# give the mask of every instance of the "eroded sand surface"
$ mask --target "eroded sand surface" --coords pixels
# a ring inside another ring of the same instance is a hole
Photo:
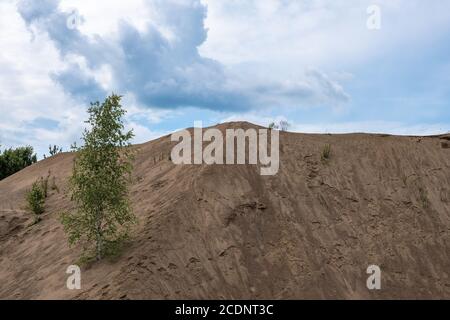
[[[74,154],[66,153],[42,161],[0,182],[0,298],[62,299],[236,298],[253,299],[344,298],[450,298],[450,141],[444,137],[404,137],[360,134],[338,135],[311,135],[292,133],[280,133],[280,170],[276,176],[260,176],[257,165],[174,165],[169,159],[172,142],[166,137],[138,146],[130,196],[139,222],[129,246],[117,261],[102,261],[82,270],[82,290],[66,290],[66,267],[78,260],[78,248],[69,248],[57,214],[72,207],[66,191]],[[25,209],[24,193],[38,177],[47,176],[49,169],[59,189],[50,192],[42,222],[29,228],[32,218]],[[366,267],[371,264],[380,265],[382,272],[382,290],[370,292],[366,287]],[[327,163],[321,162],[321,150],[328,142],[332,148],[332,157]],[[251,127],[249,123],[229,123],[218,127]]]

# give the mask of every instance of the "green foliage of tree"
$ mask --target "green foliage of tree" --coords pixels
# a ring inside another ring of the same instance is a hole
[[[49,145],[49,156],[51,157],[59,153],[62,153],[63,151],[62,147],[60,147],[56,145]],[[48,158],[47,157],[44,153],[44,158]]]
[[[37,162],[37,158],[31,146],[24,147],[20,147],[15,149],[9,148],[0,153],[0,180],[1,180],[19,171],[32,164]]]
[[[35,222],[38,222],[40,220],[39,215],[41,215],[44,211],[45,200],[46,196],[43,184],[41,179],[41,181],[37,181],[33,183],[32,187],[26,194],[27,207],[35,216]]]
[[[284,120],[282,120],[277,123],[273,122],[271,122],[268,126],[268,128],[272,130],[272,129],[275,130],[287,131],[291,125],[290,124],[290,123]]]
[[[34,223],[40,222],[40,216],[45,210],[45,200],[48,195],[48,181],[51,175],[50,169],[46,178],[42,177],[33,183],[31,189],[26,192],[25,197],[27,204],[27,208],[35,215],[35,219]]]
[[[90,125],[90,129],[85,129],[82,139],[85,145],[78,148],[70,183],[71,196],[76,205],[76,211],[62,214],[62,221],[65,230],[68,235],[70,244],[81,243],[84,249],[83,258],[100,260],[104,257],[116,254],[121,245],[128,236],[129,230],[135,219],[128,197],[128,185],[131,177],[132,163],[131,165],[132,155],[129,146],[129,142],[133,135],[132,131],[124,132],[123,118],[125,111],[120,104],[121,96],[112,94],[102,104],[93,102],[88,110],[89,118],[86,122]]]
[[[281,131],[287,131],[291,125],[290,124],[290,123],[284,120],[281,120],[279,123],[279,127]]]

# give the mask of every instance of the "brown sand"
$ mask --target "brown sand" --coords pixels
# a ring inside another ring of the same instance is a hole
[[[102,261],[82,269],[82,290],[66,290],[66,267],[78,260],[79,248],[70,248],[57,215],[71,207],[67,186],[74,154],[64,153],[39,162],[0,182],[0,298],[27,299],[67,299],[230,298],[258,299],[337,298],[450,298],[450,153],[448,137],[404,137],[366,134],[320,135],[280,133],[280,172],[274,176],[260,176],[257,165],[174,165],[168,158],[173,143],[166,137],[138,146],[131,195],[133,206],[139,221],[130,244],[117,261]],[[31,214],[25,210],[24,193],[38,177],[47,176],[49,169],[59,189],[50,191],[42,221],[33,227]],[[366,267],[371,264],[380,265],[382,272],[382,290],[370,291],[366,288]],[[322,147],[328,143],[332,146],[332,157],[326,164],[320,158]],[[251,127],[249,123],[228,123],[218,127]]]

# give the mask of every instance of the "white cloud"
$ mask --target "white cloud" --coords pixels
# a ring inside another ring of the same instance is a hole
[[[66,28],[66,21],[71,15],[70,11],[65,11],[60,2],[47,2],[37,5],[31,0],[21,0],[19,4],[19,11],[29,26],[39,32],[47,33],[61,54],[62,58],[67,64],[65,69],[55,73],[53,78],[69,92],[75,96],[93,99],[103,95],[108,91],[118,91],[132,94],[141,105],[168,109],[195,107],[213,110],[243,110],[255,108],[278,107],[298,108],[307,104],[312,105],[324,104],[328,106],[335,107],[348,101],[348,95],[341,85],[317,68],[313,71],[306,68],[294,74],[282,75],[265,72],[258,74],[250,65],[247,70],[231,68],[199,54],[198,49],[208,38],[204,23],[207,12],[206,7],[197,0],[183,1],[172,0],[168,1],[155,0],[145,2],[145,7],[140,10],[148,13],[147,19],[139,19],[142,31],[136,25],[135,21],[129,21],[129,12],[136,12],[143,2],[135,1],[118,20],[117,14],[107,15],[107,19],[112,21],[116,18],[116,28],[109,26],[115,33],[95,33],[97,26],[73,28]],[[90,6],[85,5],[80,7],[80,14],[86,12],[90,19],[96,20]],[[97,9],[98,19],[104,19],[101,2]],[[94,77],[99,73],[106,77]],[[270,64],[264,70],[270,70]],[[83,21],[89,20],[84,16]]]
[[[319,0],[297,1],[265,0],[236,0],[226,1],[202,0],[208,7],[208,15],[205,26],[209,29],[208,40],[202,46],[200,52],[227,65],[235,65],[239,68],[244,64],[268,67],[268,73],[285,74],[298,71],[309,66],[321,67],[326,70],[344,65],[362,64],[376,57],[382,56],[393,49],[409,43],[419,46],[430,39],[446,32],[450,15],[449,6],[440,0],[435,2],[416,0]],[[381,9],[381,30],[371,31],[367,29],[366,23],[369,16],[366,11],[368,6],[376,3]]]
[[[80,56],[69,56],[67,60],[62,60],[58,51],[47,34],[38,31],[30,32],[16,9],[16,1],[7,0],[0,3],[0,45],[2,49],[0,53],[0,98],[0,144],[2,148],[24,145],[32,145],[37,152],[39,157],[48,152],[48,144],[56,144],[62,146],[67,150],[72,142],[76,141],[80,138],[86,117],[86,109],[87,105],[76,100],[66,93],[63,88],[52,79],[51,75],[66,69],[72,63],[77,63],[89,75],[95,77],[104,87],[108,87],[112,81],[110,72],[107,65],[103,65],[96,73],[92,72]],[[144,123],[157,123],[169,116],[168,111],[160,111],[139,107],[131,95],[126,95],[124,99],[124,105],[128,110],[126,121],[135,126],[136,134],[135,142],[145,142],[162,134],[151,131],[144,126],[133,121],[138,117]],[[55,125],[39,124],[49,122],[50,121]]]
[[[78,26],[82,32],[91,36],[96,35],[104,36],[118,32],[118,21],[125,21],[142,31],[144,31],[151,19],[153,13],[146,4],[147,0],[128,0],[125,2],[122,0],[101,0],[91,1],[69,0],[62,0],[60,4],[61,9],[66,12],[71,12],[75,9],[79,15],[84,17],[83,23]]]
[[[0,2],[0,46],[2,50],[0,54],[0,105],[0,143],[5,147],[27,144],[34,145],[41,153],[50,143],[63,144],[79,135],[79,124],[82,124],[83,109],[64,93],[62,89],[49,78],[48,74],[62,68],[63,64],[60,60],[56,49],[45,35],[38,34],[33,38],[27,30],[21,18],[17,12],[13,1]],[[37,119],[48,119],[58,123],[58,127],[51,130],[34,127],[33,122]]]
[[[291,130],[296,132],[311,133],[378,133],[398,135],[433,135],[445,133],[449,125],[443,124],[413,124],[413,125],[405,123],[393,121],[358,121],[353,122],[331,123],[294,123]]]

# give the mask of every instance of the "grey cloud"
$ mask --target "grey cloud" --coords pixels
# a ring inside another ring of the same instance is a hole
[[[184,2],[156,0],[148,3],[157,11],[160,22],[169,27],[175,37],[169,41],[150,23],[144,33],[128,23],[120,21],[117,35],[88,37],[76,29],[67,28],[67,20],[70,14],[59,10],[57,1],[46,0],[42,2],[23,0],[18,5],[19,12],[28,25],[34,25],[47,32],[64,58],[70,54],[83,57],[88,68],[95,71],[103,65],[108,65],[112,73],[114,87],[107,90],[124,93],[129,92],[133,94],[140,104],[151,107],[164,108],[175,108],[191,106],[213,110],[234,111],[262,107],[295,107],[306,103],[325,102],[333,104],[345,102],[348,97],[342,88],[317,70],[309,73],[303,81],[282,83],[274,81],[258,83],[251,77],[237,77],[228,72],[219,62],[200,56],[197,48],[207,39],[207,31],[204,26],[206,7],[197,0],[192,0]],[[92,101],[99,100],[105,95],[105,91],[93,77],[85,73],[79,66],[70,64],[66,70],[51,76],[68,92],[75,96]]]

